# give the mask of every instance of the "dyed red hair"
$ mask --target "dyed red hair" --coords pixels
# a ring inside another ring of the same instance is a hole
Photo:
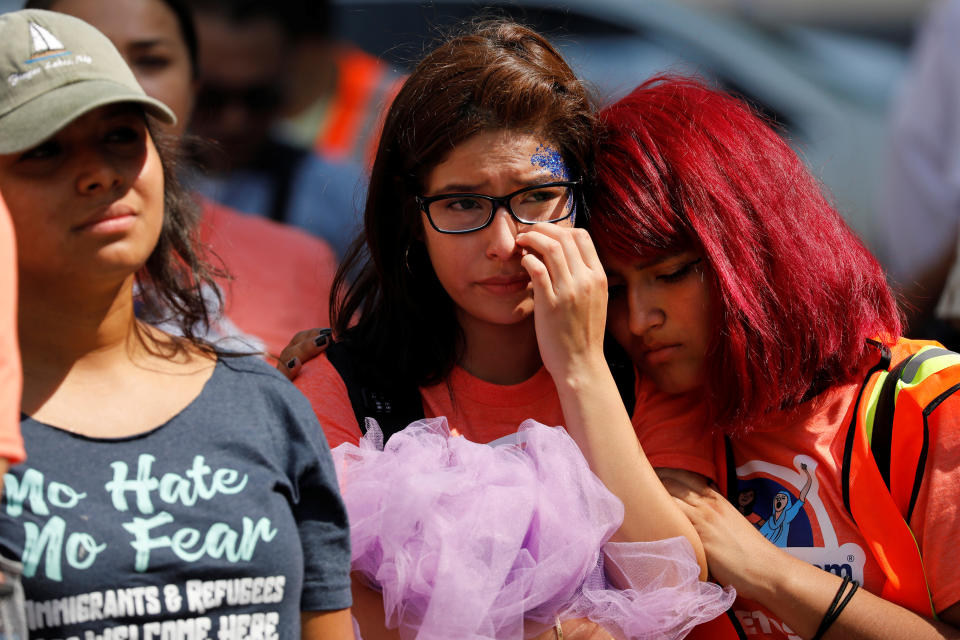
[[[891,342],[901,331],[900,313],[878,263],[838,214],[801,161],[785,142],[743,102],[689,79],[664,76],[652,79],[600,113],[600,135],[596,162],[597,182],[589,195],[591,233],[600,249],[628,262],[651,259],[690,249],[702,251],[713,291],[714,329],[707,360],[706,398],[716,424],[728,432],[745,431],[770,410],[795,406],[811,394],[859,374],[869,337]]]

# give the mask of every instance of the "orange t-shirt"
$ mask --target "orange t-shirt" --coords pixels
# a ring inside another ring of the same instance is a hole
[[[529,418],[549,426],[563,425],[563,417],[557,392],[549,373],[542,367],[534,376],[516,385],[498,385],[480,380],[459,367],[455,367],[447,381],[420,389],[425,418],[447,416],[449,426],[471,441],[487,443],[515,433],[522,422]],[[331,449],[345,442],[357,444],[362,436],[343,379],[325,356],[325,354],[305,364],[295,383],[310,401],[324,431]]]
[[[793,410],[772,414],[759,429],[731,442],[744,513],[767,538],[795,556],[832,573],[858,580],[867,590],[878,594],[885,579],[865,540],[843,506],[841,469],[846,429],[861,380],[834,387]],[[940,611],[960,601],[960,574],[957,570],[954,555],[960,529],[960,510],[956,498],[960,485],[960,396],[951,395],[929,418],[940,421],[930,429],[939,436],[931,440],[927,468],[910,524],[923,557],[934,605]],[[737,599],[733,609],[749,638],[798,638],[765,608],[746,599]]]
[[[514,434],[522,421],[530,417],[549,426],[564,425],[564,420],[556,387],[546,369],[542,368],[528,380],[515,385],[498,385],[480,380],[459,367],[454,367],[447,382],[420,389],[425,417],[447,416],[450,426],[472,441],[486,443]],[[637,399],[633,425],[652,466],[678,468],[697,472],[714,479],[716,475],[712,457],[712,441],[703,436],[702,412],[694,395],[674,396],[658,392],[652,384],[638,381]],[[347,442],[358,444],[361,434],[344,382],[325,355],[305,364],[295,383],[311,402],[331,447]]]
[[[326,242],[297,229],[260,217],[241,213],[208,200],[202,200],[203,216],[201,226],[201,239],[223,263],[233,279],[217,279],[225,298],[224,315],[242,331],[263,340],[269,354],[278,355],[297,331],[310,328],[329,326],[328,298],[337,264],[335,254]]]
[[[662,392],[649,380],[638,376],[635,388],[636,400],[632,418],[632,424],[643,449],[652,466],[681,469],[700,473],[713,481],[717,481],[717,470],[713,461],[714,447],[706,420],[705,406],[699,393],[693,392],[677,395]]]
[[[19,352],[17,326],[17,266],[14,230],[5,204],[0,198],[0,457],[5,458],[13,465],[25,459],[25,454],[19,428],[22,381],[22,374]]]

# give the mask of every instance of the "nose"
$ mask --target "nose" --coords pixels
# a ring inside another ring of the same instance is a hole
[[[655,299],[646,292],[639,290],[639,287],[633,286],[628,289],[628,298],[629,328],[633,335],[642,337],[648,332],[662,326],[667,318],[665,312]]]
[[[519,253],[516,241],[518,228],[518,224],[504,207],[499,207],[494,213],[494,217],[489,227],[483,231],[487,234],[487,257],[494,259],[506,260]]]
[[[116,189],[123,181],[123,175],[117,165],[101,149],[90,150],[86,153],[80,153],[75,160],[78,172],[76,182],[76,189],[80,195],[95,195]]]

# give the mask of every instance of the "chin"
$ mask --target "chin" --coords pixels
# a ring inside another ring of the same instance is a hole
[[[495,307],[494,305],[487,305],[474,310],[461,309],[462,319],[464,315],[485,324],[503,326],[510,326],[533,320],[533,304],[531,299],[528,304],[512,306]]]
[[[659,390],[665,393],[678,395],[694,391],[702,386],[702,381],[699,376],[688,376],[669,371],[643,371],[643,375],[648,376],[649,378]]]

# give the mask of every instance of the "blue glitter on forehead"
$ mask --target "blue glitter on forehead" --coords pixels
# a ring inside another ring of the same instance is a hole
[[[569,173],[561,155],[557,150],[549,146],[540,143],[531,159],[531,164],[538,167],[548,170],[553,180],[560,181],[565,181],[569,180]]]

